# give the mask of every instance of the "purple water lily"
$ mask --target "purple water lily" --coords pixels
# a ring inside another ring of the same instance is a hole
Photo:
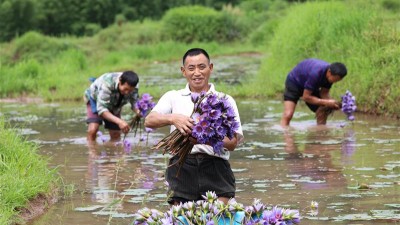
[[[209,95],[200,94],[200,97],[195,99],[202,100],[200,103],[194,102],[200,106],[196,107],[192,116],[195,121],[195,125],[192,131],[192,136],[196,138],[199,143],[203,144],[207,144],[212,146],[216,154],[221,154],[223,150],[223,143],[222,141],[226,136],[231,139],[239,127],[239,123],[235,119],[235,112],[228,100],[226,96],[220,97],[216,94],[207,94]],[[192,96],[192,101],[195,97]],[[198,94],[192,94],[195,96]]]
[[[350,91],[347,90],[345,94],[342,97],[341,95],[342,103],[342,109],[341,109],[346,115],[348,119],[348,120],[353,121],[355,118],[353,114],[356,110],[357,109],[356,105],[355,98]]]
[[[226,218],[230,221],[236,213],[244,213],[244,217],[242,221],[234,221],[238,223],[249,225],[281,225],[298,224],[300,221],[299,211],[284,208],[274,207],[270,210],[266,209],[267,207],[258,200],[255,200],[252,206],[245,207],[241,204],[236,202],[234,198],[230,199],[226,205],[221,201],[218,200],[214,192],[208,192],[202,196],[204,200],[193,201],[171,207],[170,210],[164,213],[154,209],[143,208],[136,213],[133,224],[138,225],[145,225],[149,224],[160,225],[172,225],[193,224],[200,225],[223,224],[232,224],[229,222],[219,220]],[[186,220],[185,224],[182,220]]]
[[[140,110],[140,115],[143,117],[147,116],[147,115],[150,111],[155,105],[156,104],[152,101],[153,97],[150,94],[146,93],[144,93],[139,100],[135,103],[135,107]]]

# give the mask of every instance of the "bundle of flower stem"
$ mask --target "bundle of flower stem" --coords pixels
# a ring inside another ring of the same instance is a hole
[[[190,136],[185,136],[178,130],[176,129],[160,141],[159,143],[152,147],[152,149],[155,149],[164,148],[163,153],[164,154],[168,152],[169,153],[173,155],[178,155],[179,157],[178,161],[174,164],[173,165],[177,164],[181,167],[182,163],[183,163],[187,156],[191,151],[194,145],[189,139]]]
[[[163,148],[163,154],[167,153],[167,152],[173,155],[177,155],[179,157],[177,162],[169,166],[173,166],[178,164],[178,169],[177,176],[179,176],[179,173],[184,161],[185,161],[187,156],[191,151],[194,145],[190,140],[188,136],[183,135],[178,129],[176,129],[168,135],[150,149],[156,149]],[[201,101],[208,96],[204,92],[199,96],[198,94],[197,96],[192,94],[192,101],[194,104],[194,108],[192,112],[190,118],[195,113],[198,108],[200,104],[196,103]]]

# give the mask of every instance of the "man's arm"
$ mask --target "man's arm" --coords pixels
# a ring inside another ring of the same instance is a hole
[[[310,104],[321,106],[326,106],[330,108],[338,109],[339,107],[339,105],[337,101],[333,99],[330,98],[329,93],[329,89],[323,88],[322,88],[320,93],[321,97],[322,98],[319,98],[315,96],[312,95],[312,91],[307,89],[304,90],[303,93],[302,99],[306,102]]]
[[[130,128],[128,123],[121,119],[115,116],[110,112],[108,111],[104,111],[100,116],[105,119],[118,125],[120,129],[121,129],[123,133],[128,133]]]
[[[236,133],[232,139],[230,139],[227,137],[224,138],[223,143],[224,148],[228,149],[230,151],[234,151],[234,150],[236,147],[238,143],[237,136],[236,138],[237,134]]]
[[[169,125],[173,125],[183,134],[191,134],[191,131],[193,126],[194,120],[191,118],[187,116],[179,114],[163,114],[153,111],[149,113],[149,114],[145,119],[145,126],[154,129],[165,126]]]

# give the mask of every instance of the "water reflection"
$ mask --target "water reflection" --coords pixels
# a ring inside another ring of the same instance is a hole
[[[88,167],[86,175],[86,187],[91,194],[92,201],[99,203],[111,203],[116,197],[116,192],[114,189],[115,185],[112,183],[115,182],[116,175],[118,171],[118,167],[123,166],[124,161],[123,157],[124,151],[119,148],[106,148],[107,145],[100,145],[96,143],[88,144]],[[110,146],[113,143],[109,143]]]
[[[288,165],[289,169],[288,176],[292,177],[295,182],[299,185],[300,189],[311,190],[318,190],[346,186],[346,180],[341,172],[342,168],[340,166],[334,165],[331,154],[330,152],[337,149],[336,141],[334,139],[335,137],[331,135],[331,130],[324,126],[318,126],[317,130],[313,132],[308,132],[303,145],[296,144],[293,133],[289,130],[284,132],[285,150],[290,156],[285,159],[289,160]]]
[[[341,157],[342,162],[344,165],[348,165],[353,164],[354,161],[353,161],[352,157],[353,155],[356,151],[356,137],[355,133],[353,129],[349,129],[345,131],[343,140],[341,148],[342,158]]]

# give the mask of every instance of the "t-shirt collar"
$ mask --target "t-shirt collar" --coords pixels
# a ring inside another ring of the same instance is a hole
[[[186,84],[186,87],[182,90],[181,94],[183,95],[181,96],[186,96],[191,94],[190,87],[189,89],[189,84]],[[211,83],[209,83],[209,91],[208,89],[207,93],[214,92],[215,92],[215,88],[213,84]]]

